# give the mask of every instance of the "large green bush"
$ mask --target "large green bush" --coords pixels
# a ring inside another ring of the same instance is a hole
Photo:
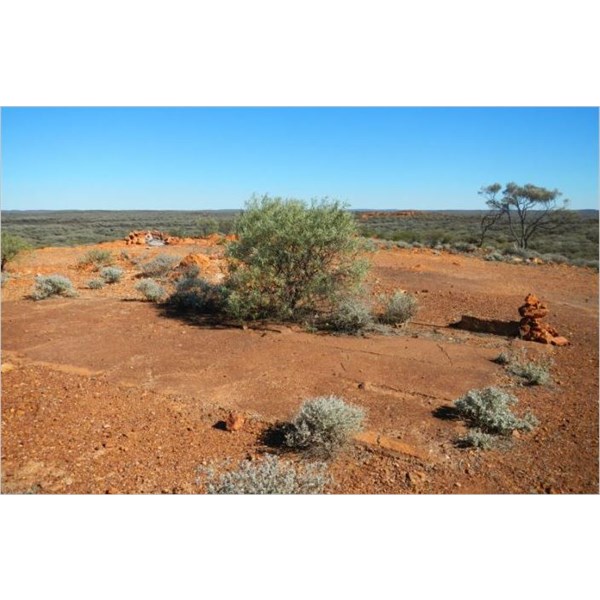
[[[11,260],[20,252],[29,248],[28,244],[21,237],[8,233],[3,233],[1,236],[1,270],[4,270],[6,263]]]
[[[230,272],[229,287],[232,292],[228,300],[230,316],[241,319],[276,318],[288,320],[299,320],[310,314],[326,309],[343,297],[355,291],[366,274],[367,264],[360,256],[363,245],[358,236],[355,220],[340,202],[327,200],[313,201],[309,204],[299,200],[265,197],[251,199],[236,224],[237,241],[229,245]]]

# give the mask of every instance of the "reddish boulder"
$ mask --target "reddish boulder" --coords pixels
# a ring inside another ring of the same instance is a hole
[[[243,416],[239,413],[231,412],[228,416],[225,422],[225,426],[227,431],[234,432],[239,430],[244,426],[245,420]]]

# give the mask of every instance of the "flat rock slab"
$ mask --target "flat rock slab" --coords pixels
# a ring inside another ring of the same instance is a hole
[[[399,440],[371,431],[355,434],[354,441],[360,444],[383,452],[395,456],[408,456],[416,458],[425,462],[432,462],[432,456],[424,450],[408,444]]]

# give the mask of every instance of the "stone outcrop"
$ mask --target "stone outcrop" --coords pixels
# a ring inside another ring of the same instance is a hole
[[[168,234],[157,230],[150,230],[146,231],[131,231],[125,239],[127,245],[143,245],[151,243],[149,242],[160,240],[166,245],[178,243],[179,239]]]
[[[557,330],[548,324],[541,321],[549,314],[549,310],[546,304],[542,302],[533,294],[528,294],[523,305],[518,310],[521,317],[519,325],[519,335],[523,340],[555,345],[562,346],[569,344],[568,340],[558,334]]]

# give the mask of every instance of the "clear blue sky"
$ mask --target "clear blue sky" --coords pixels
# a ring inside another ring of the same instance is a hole
[[[598,109],[589,108],[3,108],[2,115],[2,209],[213,209],[241,207],[253,193],[306,199],[327,196],[349,202],[353,208],[446,209],[471,209],[486,208],[476,191],[483,185],[513,181],[560,189],[571,201],[571,208],[598,208]]]

